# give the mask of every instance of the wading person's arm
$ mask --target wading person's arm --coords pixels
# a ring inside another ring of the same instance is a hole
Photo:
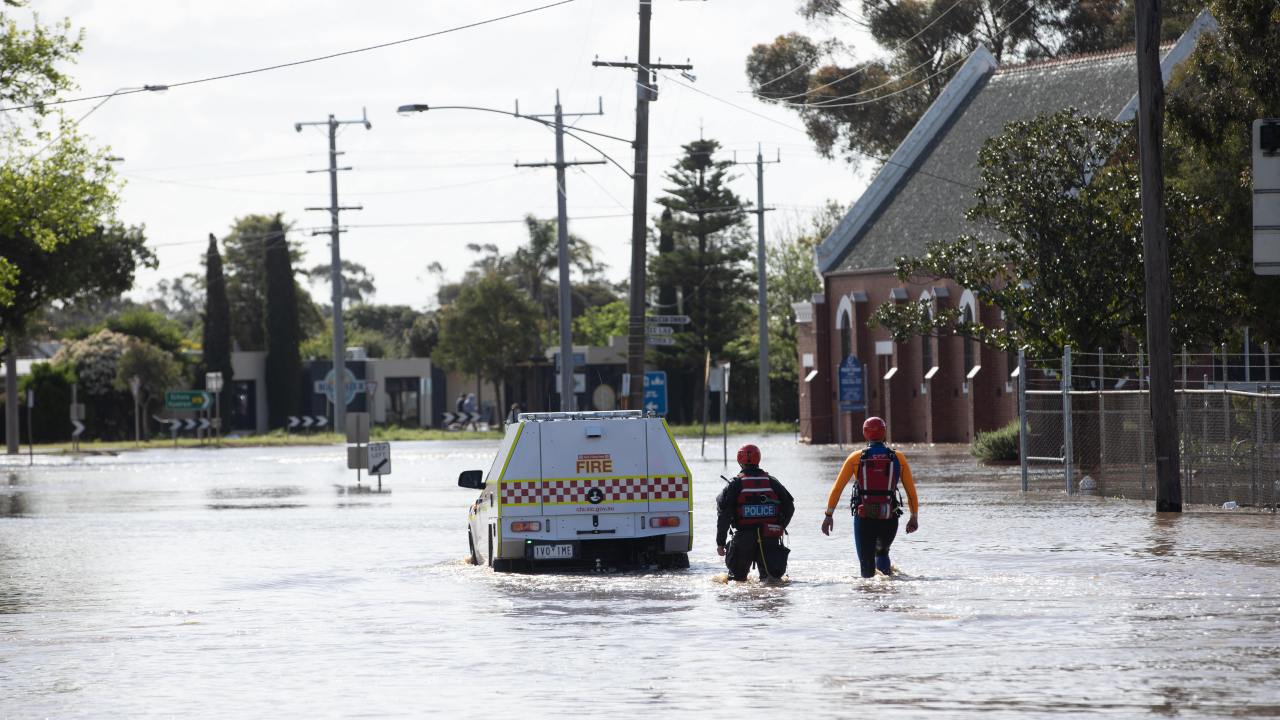
[[[857,471],[862,451],[860,450],[849,455],[842,466],[829,494],[825,516],[822,522],[821,530],[824,535],[829,535],[833,525],[834,510],[838,505],[846,485],[850,479]]]

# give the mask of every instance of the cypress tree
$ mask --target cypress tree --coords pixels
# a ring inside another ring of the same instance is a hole
[[[202,371],[197,380],[198,387],[204,387],[205,372],[222,372],[223,386],[220,399],[224,430],[229,429],[229,419],[232,413],[233,381],[230,310],[221,256],[218,249],[216,237],[211,232],[206,257],[206,301],[203,328],[203,350]]]
[[[302,378],[300,350],[301,335],[294,272],[281,218],[278,214],[273,219],[263,245],[266,292],[265,318],[267,355],[265,371],[268,424],[271,428],[285,427],[289,414],[296,414],[300,409]]]

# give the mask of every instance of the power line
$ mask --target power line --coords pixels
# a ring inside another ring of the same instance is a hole
[[[931,21],[909,38],[901,42],[888,52],[891,54],[895,53],[900,49],[916,39],[953,10],[965,0],[957,0],[950,7]],[[814,91],[823,89],[845,81],[865,71],[868,66],[863,65],[845,76],[806,91],[806,92],[789,96],[774,98],[764,98],[779,101],[783,101],[805,96]],[[1006,0],[1006,6],[1010,0]],[[753,93],[760,97],[759,93]]]
[[[807,134],[805,130],[754,111],[685,83],[663,72],[663,77],[681,86],[741,111],[794,131]],[[882,163],[901,167],[910,170],[912,166],[891,160],[866,151],[850,148],[849,151]],[[977,191],[979,188],[970,184],[917,168],[915,172],[946,182]]]
[[[494,23],[572,3],[577,0],[560,0],[551,3],[508,14],[424,34],[369,46],[279,64],[167,84],[168,89],[233,78],[288,68],[381,49],[431,38]],[[0,108],[0,112],[5,112],[103,99],[121,95],[127,95],[146,91],[150,88],[136,88],[118,92],[60,100],[55,100],[5,108]]]

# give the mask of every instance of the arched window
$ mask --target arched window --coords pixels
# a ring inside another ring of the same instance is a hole
[[[921,355],[922,361],[921,363],[922,377],[926,376],[933,367],[934,363],[933,336],[929,334],[921,335]]]
[[[963,352],[964,368],[966,377],[973,368],[975,364],[975,343],[972,337],[966,335],[963,339]],[[965,305],[962,311],[962,322],[966,324],[970,324],[974,322],[974,316],[971,306]]]
[[[846,312],[842,312],[840,318],[840,326],[841,358],[842,361],[852,355],[852,335],[851,316]]]

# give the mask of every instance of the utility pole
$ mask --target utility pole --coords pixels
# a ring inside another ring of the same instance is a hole
[[[617,67],[635,69],[637,90],[636,129],[634,144],[632,251],[631,255],[628,338],[628,362],[627,371],[630,378],[629,408],[641,409],[643,405],[644,359],[646,337],[645,300],[647,233],[647,207],[649,104],[657,99],[656,71],[666,69],[689,71],[693,65],[650,64],[650,31],[652,8],[652,0],[639,0],[639,45],[637,62],[610,62],[594,61],[593,66]]]
[[[295,123],[295,130],[300,133],[304,126],[322,125],[328,127],[329,153],[329,166],[327,170],[311,170],[307,173],[328,172],[330,177],[330,207],[308,207],[308,211],[329,211],[331,218],[331,275],[333,318],[333,341],[332,346],[334,382],[333,423],[334,431],[340,433],[345,432],[345,341],[343,325],[343,288],[339,236],[341,232],[339,218],[341,210],[362,210],[362,206],[340,206],[338,202],[337,172],[351,170],[351,166],[337,167],[337,159],[340,154],[336,148],[336,137],[339,126],[346,124],[363,124],[367,130],[372,128],[363,109],[361,120],[337,120],[331,113],[326,121],[306,122]],[[314,231],[312,235],[321,234],[325,231]]]
[[[553,115],[556,140],[556,161],[552,163],[516,163],[515,167],[555,167],[557,180],[557,229],[559,285],[560,363],[560,412],[571,412],[576,410],[573,377],[571,290],[569,274],[568,224],[565,170],[568,166],[605,164],[604,160],[566,162],[564,158],[564,128],[563,119],[566,114],[562,110],[559,92],[557,88],[555,109]],[[574,117],[603,115],[602,98],[596,112],[567,113]],[[541,118],[549,115],[524,115],[524,117]],[[521,117],[518,104],[515,115]]]
[[[758,197],[754,212],[757,216],[758,228],[757,255],[758,287],[758,328],[759,362],[758,385],[759,422],[764,423],[770,421],[770,389],[768,371],[769,364],[767,286],[765,234],[765,213],[771,209],[764,206],[764,164],[780,164],[780,150],[775,161],[763,161],[762,148],[758,145],[756,164],[757,189]],[[747,164],[737,162],[735,158],[734,165]]]
[[[1150,351],[1151,378],[1150,393],[1156,467],[1156,512],[1182,512],[1182,501],[1179,480],[1179,453],[1173,382],[1172,353],[1170,327],[1171,281],[1163,195],[1164,191],[1161,159],[1164,92],[1159,53],[1161,14],[1161,0],[1136,0],[1137,65],[1139,84],[1139,135],[1147,338]]]

